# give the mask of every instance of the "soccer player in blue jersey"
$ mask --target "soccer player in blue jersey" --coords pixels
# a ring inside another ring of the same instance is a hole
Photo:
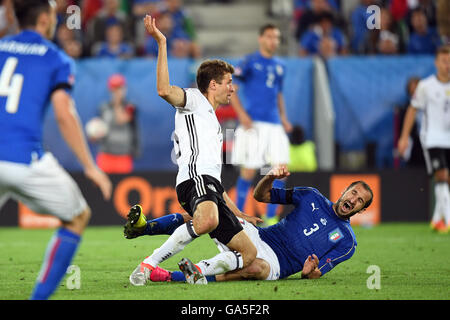
[[[274,188],[273,183],[276,179],[280,179],[290,176],[286,166],[276,166],[257,184],[254,193],[255,199],[262,202],[295,205],[293,211],[278,223],[270,227],[260,228],[240,219],[244,229],[257,249],[257,257],[251,265],[243,269],[230,272],[212,277],[207,277],[208,281],[225,281],[247,279],[272,280],[283,279],[302,270],[302,278],[318,278],[331,270],[338,264],[352,257],[357,245],[356,239],[350,224],[351,216],[363,212],[372,203],[373,193],[370,187],[364,181],[356,181],[349,185],[337,202],[333,203],[321,194],[317,189],[309,187],[297,187],[290,189]],[[151,274],[150,281],[184,281],[185,277],[181,271],[169,272],[160,268]],[[170,232],[174,223],[169,222],[169,215],[149,222],[146,234],[150,234],[151,228],[156,233]],[[224,244],[218,243],[219,249],[225,251],[229,250]],[[180,221],[183,215],[178,214]]]
[[[88,148],[80,124],[70,93],[74,80],[72,60],[47,39],[52,39],[56,24],[56,3],[52,0],[16,0],[14,3],[15,13],[22,31],[17,35],[0,38],[0,208],[9,197],[21,202],[35,212],[57,216],[61,221],[63,226],[57,230],[48,245],[44,260],[30,299],[48,299],[57,288],[78,247],[82,233],[88,223],[91,212],[76,183],[51,154],[45,151],[42,144],[42,136],[44,117],[50,101],[53,105],[54,114],[63,137],[75,154],[83,167],[85,175],[99,187],[105,199],[110,199],[112,186],[108,177],[97,168]]]
[[[232,164],[240,167],[240,175],[236,183],[237,192],[236,205],[242,212],[247,195],[257,170],[266,166],[270,167],[279,164],[287,164],[289,160],[289,142],[286,132],[292,131],[292,126],[286,115],[284,98],[282,93],[285,70],[284,63],[278,58],[274,56],[279,46],[280,40],[280,30],[274,25],[268,24],[261,27],[258,40],[260,50],[246,56],[235,69],[235,78],[241,88],[244,98],[242,103],[237,94],[232,96],[231,103],[239,118],[240,124],[236,130],[231,159]],[[271,225],[278,221],[276,214],[277,205],[269,203],[265,218],[267,224]],[[279,179],[275,183],[277,187],[284,187],[284,181]]]

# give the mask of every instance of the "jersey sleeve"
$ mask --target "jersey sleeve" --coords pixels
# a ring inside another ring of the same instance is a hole
[[[55,61],[54,59],[55,67],[53,73],[51,87],[51,93],[58,89],[65,89],[69,94],[74,84],[74,79],[75,65],[72,59],[62,52],[57,51],[55,54]]]
[[[425,109],[426,103],[426,89],[423,81],[420,81],[415,91],[411,100],[411,106],[417,109],[421,110]]]
[[[352,245],[349,249],[349,247],[341,248],[337,247],[332,250],[326,254],[326,256],[319,261],[318,269],[321,271],[321,276],[322,276],[331,270],[337,265],[342,262],[351,258],[356,250],[356,246]]]
[[[201,94],[200,91],[188,88],[189,89],[183,89],[185,96],[185,100],[186,102],[184,107],[175,107],[176,109],[187,112],[194,112],[198,105],[198,100],[197,102],[198,97],[198,93]]]
[[[248,75],[250,68],[250,57],[248,56],[246,56],[243,60],[239,62],[237,66],[235,67],[235,71],[233,75],[237,80],[237,83],[244,82],[246,78]]]
[[[293,199],[292,194],[293,196],[293,189],[288,189],[272,188],[270,191],[270,202],[276,204],[292,204]]]

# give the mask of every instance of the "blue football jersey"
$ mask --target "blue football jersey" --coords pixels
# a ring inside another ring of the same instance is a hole
[[[319,259],[319,268],[323,276],[339,263],[348,259],[354,254],[357,242],[349,221],[338,218],[332,207],[333,203],[326,198],[316,189],[308,187],[297,187],[293,189],[283,189],[271,188],[271,203],[291,204],[295,206],[294,210],[277,224],[266,228],[260,228],[259,233],[263,241],[269,244],[276,254],[280,264],[280,278],[286,277],[302,270],[305,261],[309,255],[316,254]]]
[[[277,57],[269,58],[263,57],[259,51],[245,57],[238,65],[235,69],[236,82],[241,86],[244,97],[243,106],[253,121],[260,121],[278,124],[280,123],[280,119],[278,105],[278,94],[282,92],[285,69],[284,63]]]
[[[42,136],[44,117],[49,104],[49,100],[53,91],[59,88],[70,90],[74,77],[74,62],[54,44],[44,38],[39,34],[30,30],[26,30],[17,35],[0,38],[0,160],[21,163],[30,163],[33,158],[39,158],[43,153]]]

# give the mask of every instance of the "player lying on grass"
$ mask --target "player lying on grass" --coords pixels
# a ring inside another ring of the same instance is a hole
[[[268,203],[291,204],[295,206],[291,213],[275,225],[265,228],[256,227],[250,223],[242,220],[243,228],[257,248],[257,257],[252,264],[245,268],[212,277],[207,277],[207,281],[224,281],[250,279],[261,280],[275,280],[285,278],[302,270],[302,278],[318,278],[328,272],[338,264],[348,259],[354,254],[357,243],[352,229],[350,225],[350,217],[358,213],[362,213],[372,203],[373,193],[370,187],[364,181],[356,181],[348,186],[336,203],[333,203],[321,194],[317,189],[309,187],[297,187],[290,189],[284,189],[272,188],[273,180],[287,177],[289,173],[285,166],[279,166],[272,169],[257,185],[254,192],[254,196],[257,201]],[[134,206],[130,211],[130,217],[139,218],[141,223],[141,227],[132,226],[130,222],[125,225],[124,232],[126,238],[133,238],[141,235],[168,234],[188,217],[179,213],[166,216],[146,222],[139,206]],[[152,272],[147,280],[156,281],[183,281],[191,275],[179,271],[171,272],[158,267]],[[217,243],[220,250],[228,250],[223,244]]]

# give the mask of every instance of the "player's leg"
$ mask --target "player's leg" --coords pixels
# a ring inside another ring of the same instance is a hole
[[[218,213],[217,204],[213,201],[204,199],[196,206],[193,216],[193,219],[178,227],[166,241],[158,249],[154,250],[153,254],[144,259],[144,260],[135,270],[130,277],[130,282],[133,284],[139,285],[142,279],[141,275],[135,275],[138,273],[148,273],[148,275],[162,262],[179,252],[183,250],[185,246],[191,242],[196,238],[215,229],[218,223]],[[148,277],[146,276],[143,279],[145,282]]]
[[[236,199],[235,203],[239,210],[243,211],[249,190],[256,174],[256,170],[263,165],[262,152],[262,148],[260,148],[259,137],[259,123],[254,123],[253,127],[249,129],[244,129],[241,125],[236,129],[232,151],[232,164],[240,167],[240,173],[236,185]]]
[[[226,281],[249,280],[265,280],[269,277],[270,271],[270,266],[264,259],[257,258],[248,266],[240,270],[236,270],[219,275],[214,276],[217,282],[222,281]]]
[[[257,249],[237,219],[226,206],[222,208],[228,209],[221,211],[220,217],[221,221],[218,227],[210,234],[211,238],[215,239],[220,243],[225,243],[229,250],[221,252],[212,258],[200,261],[197,266],[204,276],[209,276],[226,273],[226,272],[244,268],[250,265],[256,257],[257,253]]]
[[[446,216],[450,215],[447,210],[450,210],[450,198],[448,182],[449,176],[444,150],[442,149],[428,149],[430,167],[433,172],[435,203],[431,224],[432,228],[440,232],[446,230],[445,224]]]
[[[265,158],[270,161],[265,165],[269,165],[269,168],[281,164],[285,165],[289,163],[289,140],[282,126],[274,124],[263,124],[265,128],[264,132],[265,154]],[[266,225],[271,225],[276,224],[279,220],[277,213],[279,206],[278,204],[273,204],[269,203],[267,206],[266,214],[264,218]],[[273,188],[284,188],[286,179],[278,179],[273,182]]]
[[[223,274],[219,274],[210,276],[206,276],[208,282],[230,281],[249,280],[265,280],[269,277],[270,271],[270,266],[264,259],[256,258],[250,265],[242,269],[239,269],[227,272]],[[163,282],[168,281],[183,282],[187,280],[183,272],[177,271],[170,272],[161,268],[158,273],[151,279],[154,282]]]
[[[249,190],[251,186],[257,170],[249,168],[241,167],[240,171],[240,175],[238,178],[236,185],[236,206],[237,206],[239,210],[243,211],[244,209]]]
[[[25,169],[27,178],[21,181],[19,187],[14,196],[18,200],[22,202],[32,210],[37,212],[54,215],[62,221],[62,227],[55,232],[47,247],[43,263],[30,299],[48,299],[57,288],[76,252],[80,242],[82,233],[89,221],[91,212],[77,185],[69,175],[50,154],[46,154],[42,158]]]
[[[176,213],[165,215],[161,217],[147,221],[140,205],[134,205],[130,210],[127,217],[127,221],[124,227],[124,234],[125,238],[130,239],[145,235],[170,235],[181,225],[192,219],[193,218],[186,213]]]

